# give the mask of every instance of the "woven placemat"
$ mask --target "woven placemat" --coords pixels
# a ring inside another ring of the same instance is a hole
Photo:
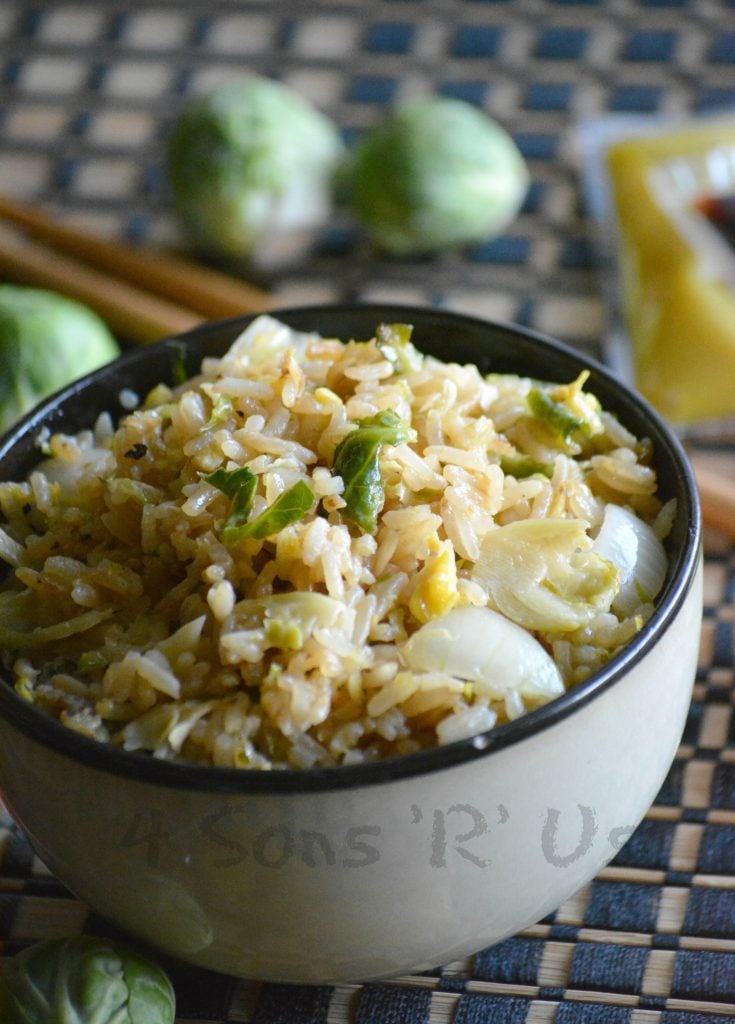
[[[266,281],[283,305],[348,299],[383,300],[435,305],[534,327],[599,356],[604,319],[591,229],[580,199],[577,157],[570,132],[578,119],[616,112],[686,114],[735,103],[735,5],[727,0],[378,0],[369,4],[348,0],[159,3],[5,2],[0,9],[0,181],[5,192],[43,204],[83,226],[132,241],[179,244],[165,181],[164,149],[172,121],[190,97],[246,72],[274,76],[297,89],[338,122],[349,144],[392,103],[429,92],[464,99],[483,107],[514,135],[534,178],[521,214],[503,237],[465,252],[417,261],[379,259],[371,252],[349,218],[338,213],[308,260],[272,273]],[[735,564],[732,546],[714,536],[707,538],[705,615],[699,668],[685,734],[669,776],[646,819],[603,873],[550,917],[502,944],[430,974],[379,984],[308,988],[245,983],[172,963],[181,1023],[253,1021],[262,1024],[320,1024],[325,1021],[480,1024],[714,1024],[735,1015],[735,723],[732,707]],[[0,818],[0,948],[6,956],[39,939],[82,931],[110,930],[48,874],[6,814]],[[715,453],[725,472],[733,472],[727,449]]]

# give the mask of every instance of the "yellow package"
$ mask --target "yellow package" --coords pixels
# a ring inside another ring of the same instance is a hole
[[[619,271],[615,298],[630,342],[629,365],[635,386],[675,425],[735,416],[735,250],[731,233],[735,190],[735,117],[713,117],[679,128],[623,123],[586,136],[588,196]],[[605,179],[604,191],[595,189],[594,174]],[[592,161],[590,139],[597,148]]]

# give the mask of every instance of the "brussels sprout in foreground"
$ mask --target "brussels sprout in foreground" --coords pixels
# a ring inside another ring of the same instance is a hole
[[[103,321],[86,306],[54,292],[3,283],[0,287],[0,432],[4,431],[41,400],[79,377],[109,362],[119,354],[119,347]]]
[[[333,123],[294,92],[273,80],[254,78],[229,83],[189,105],[177,121],[168,147],[167,162],[175,209],[193,243],[213,255],[232,260],[276,261],[283,246],[292,254],[298,250],[298,240],[323,225],[327,218],[332,204],[332,178],[344,148]]]
[[[41,943],[26,949],[8,961],[0,978],[0,1018],[4,1024],[173,1024],[175,1017],[175,994],[169,978],[162,969],[139,953],[105,939],[83,936],[75,936]]]
[[[501,232],[517,214],[528,187],[529,175],[523,159],[508,133],[479,109],[458,99],[426,98],[403,106],[366,135],[356,151],[352,177],[354,210],[376,244],[388,253],[409,256],[482,242]]]

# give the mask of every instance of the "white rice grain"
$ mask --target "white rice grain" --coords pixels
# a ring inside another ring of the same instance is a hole
[[[12,566],[16,567],[20,565],[24,554],[24,549],[22,545],[16,541],[4,530],[0,526],[0,558]]]
[[[236,598],[234,589],[228,580],[222,579],[215,583],[210,588],[207,593],[207,602],[215,617],[220,622],[224,622],[229,616],[233,610]]]
[[[202,389],[214,396],[223,395],[258,399],[258,401],[268,401],[276,395],[271,386],[261,381],[240,377],[227,376],[214,381]]]

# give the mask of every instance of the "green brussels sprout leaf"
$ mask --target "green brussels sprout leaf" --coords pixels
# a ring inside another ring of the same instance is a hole
[[[246,538],[262,540],[275,535],[290,525],[302,519],[314,504],[315,497],[314,493],[306,482],[301,480],[285,491],[269,506],[255,518],[239,525],[229,525],[229,519],[222,531],[221,538],[225,544],[232,544]]]
[[[385,496],[379,461],[380,453],[384,445],[396,445],[416,439],[416,432],[392,410],[385,410],[373,416],[358,421],[357,427],[343,438],[335,450],[333,464],[335,474],[342,477],[344,484],[343,497],[346,503],[343,514],[355,522],[366,533],[375,533],[377,529],[377,517],[383,507]]]

